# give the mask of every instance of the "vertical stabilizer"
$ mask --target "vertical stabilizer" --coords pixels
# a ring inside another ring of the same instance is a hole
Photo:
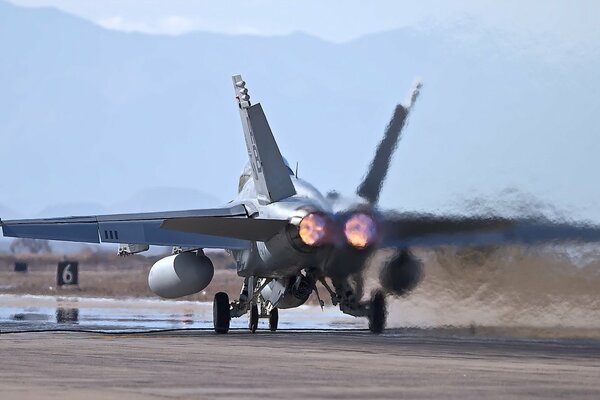
[[[365,176],[363,181],[359,186],[356,193],[371,204],[377,204],[390,164],[391,159],[401,137],[402,130],[405,124],[409,114],[421,90],[422,84],[417,82],[411,92],[406,104],[398,104],[387,127],[383,137],[377,148],[375,155]]]
[[[265,115],[260,104],[251,105],[247,89],[240,75],[235,75],[233,80],[236,96],[240,110],[240,114],[246,142],[248,154],[259,199],[268,202],[275,202],[297,194],[291,180],[289,170],[285,163],[274,138]]]

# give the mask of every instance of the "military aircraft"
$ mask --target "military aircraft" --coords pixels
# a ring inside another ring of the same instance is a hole
[[[161,297],[176,298],[199,292],[211,282],[215,269],[203,249],[218,248],[229,251],[237,263],[237,274],[244,279],[239,297],[230,303],[229,295],[221,291],[215,295],[213,305],[214,330],[218,333],[228,333],[231,318],[249,314],[249,330],[255,333],[260,318],[269,318],[269,330],[276,331],[278,323],[278,310],[297,307],[305,303],[313,291],[323,307],[317,283],[326,289],[333,304],[346,314],[368,318],[370,331],[378,334],[384,330],[386,319],[386,295],[406,295],[422,277],[421,264],[409,250],[412,246],[477,245],[563,241],[600,241],[600,228],[587,224],[556,222],[541,218],[504,218],[496,216],[441,216],[381,211],[377,204],[394,149],[421,87],[418,83],[412,91],[406,104],[397,105],[370,166],[353,199],[343,198],[333,192],[324,196],[311,184],[297,176],[281,154],[260,103],[251,104],[248,88],[240,75],[235,75],[233,82],[249,159],[239,179],[237,196],[221,208],[162,212],[1,221],[4,236],[95,243],[120,243],[118,254],[125,255],[147,251],[150,245],[173,246],[173,254],[157,261],[150,270],[148,284],[152,291]],[[365,299],[363,273],[374,251],[387,248],[395,249],[380,271],[381,288],[374,291],[369,299]]]

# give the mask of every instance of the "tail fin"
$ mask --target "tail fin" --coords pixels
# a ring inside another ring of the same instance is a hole
[[[384,134],[384,136],[378,146],[374,157],[366,174],[363,181],[359,186],[356,193],[371,204],[377,204],[381,190],[388,171],[392,156],[398,144],[402,130],[405,124],[411,109],[421,90],[422,84],[417,81],[409,96],[405,105],[398,104]]]
[[[260,104],[251,105],[247,87],[239,74],[232,77],[240,110],[240,114],[246,142],[249,158],[252,168],[254,180],[259,199],[270,203],[278,201],[296,194],[294,186],[291,180],[289,171],[285,163],[274,138],[265,115]]]

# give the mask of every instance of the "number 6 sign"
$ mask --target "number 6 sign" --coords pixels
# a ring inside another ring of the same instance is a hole
[[[78,262],[74,261],[63,261],[59,262],[57,270],[57,286],[74,285],[78,285]]]

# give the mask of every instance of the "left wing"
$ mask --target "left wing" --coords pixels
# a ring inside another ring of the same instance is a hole
[[[39,219],[0,221],[4,236],[93,243],[117,243],[208,248],[243,249],[250,247],[250,241],[268,238],[278,232],[273,232],[274,226],[281,227],[285,220],[270,224],[268,232],[264,225],[264,220],[250,218],[243,204],[239,204],[226,208],[206,209],[166,212],[126,214]],[[235,234],[236,223],[232,221],[244,222],[247,226],[259,227],[253,233],[241,237]],[[194,230],[190,229],[190,221],[194,221],[194,226],[204,219],[210,220],[211,224],[205,224]],[[186,225],[180,230],[177,224],[171,225],[174,220]],[[223,229],[221,225],[226,225],[229,229]]]
[[[396,247],[454,245],[460,246],[477,245],[526,244],[536,244],[558,242],[600,242],[600,227],[587,223],[554,222],[544,218],[523,218],[481,217],[439,216],[424,214],[400,214],[385,219],[383,223],[383,231],[382,246],[387,247]]]

